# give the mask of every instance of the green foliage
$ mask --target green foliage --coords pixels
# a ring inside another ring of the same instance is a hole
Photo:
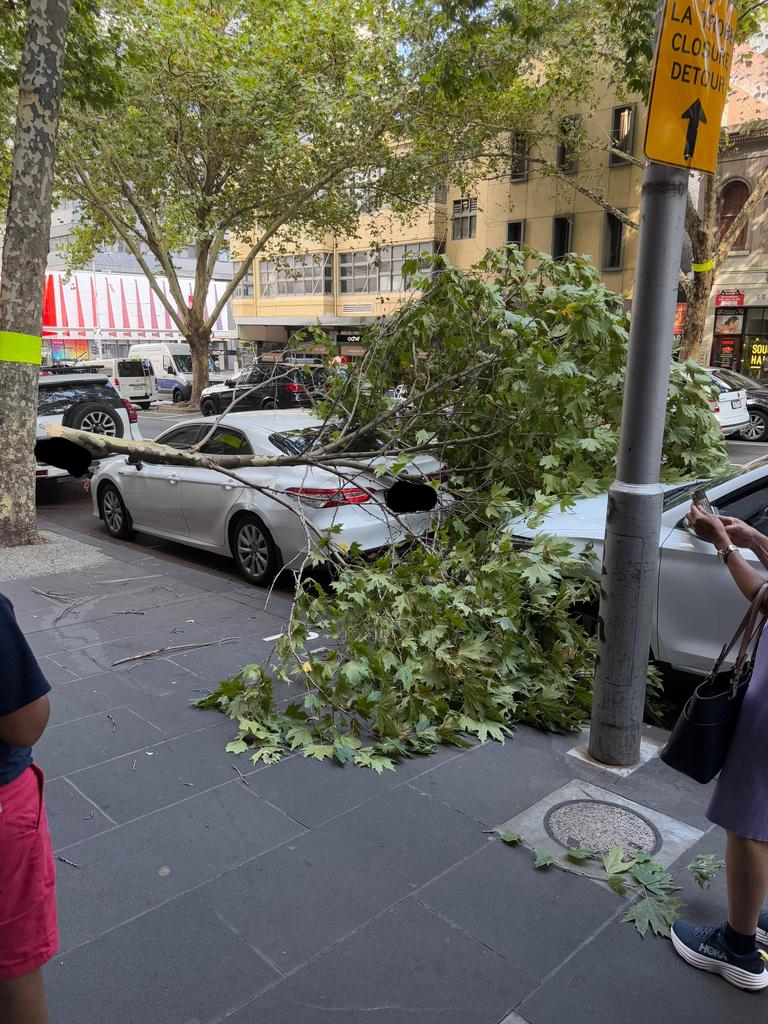
[[[725,866],[725,861],[710,854],[706,855],[702,854],[697,856],[694,860],[687,868],[696,882],[702,889],[708,889],[713,881]]]
[[[439,517],[434,535],[412,538],[407,552],[392,548],[373,562],[359,561],[351,552],[329,588],[300,584],[289,633],[278,642],[270,669],[251,666],[205,699],[238,720],[237,741],[270,748],[270,756],[300,747],[305,755],[384,770],[403,757],[432,752],[437,744],[503,739],[519,721],[551,732],[576,729],[589,713],[594,643],[571,610],[596,600],[592,551],[575,552],[567,540],[543,536],[521,545],[506,528],[513,515],[542,513],[554,502],[568,503],[574,493],[598,494],[613,478],[628,330],[621,299],[608,291],[586,259],[554,261],[540,253],[512,249],[486,256],[475,274],[459,272],[439,260],[439,274],[421,282],[425,294],[384,323],[370,339],[367,356],[349,377],[337,376],[326,405],[325,442],[341,444],[345,432],[374,423],[408,470],[408,446],[425,444],[451,469],[452,505]],[[664,475],[669,479],[714,471],[725,459],[725,449],[697,370],[685,365],[675,371],[666,430]],[[297,687],[297,701],[283,712],[269,703],[271,677]],[[393,410],[385,392],[398,381],[406,381],[410,398]],[[305,650],[309,629],[320,632],[328,646],[321,654]]]

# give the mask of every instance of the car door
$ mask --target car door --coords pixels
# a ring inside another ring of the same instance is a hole
[[[746,610],[746,600],[719,559],[713,546],[700,540],[682,525],[685,508],[681,506],[677,523],[662,546],[659,580],[657,625],[659,659],[692,672],[708,672],[726,640],[734,633]],[[762,480],[759,485],[744,489],[713,502],[720,513],[742,519],[768,535],[768,482]],[[761,571],[758,559],[751,551],[741,550],[743,557]]]
[[[151,533],[156,532],[187,538],[189,532],[181,508],[181,467],[145,464],[138,466],[123,462],[117,470],[117,482],[135,527]],[[194,444],[200,434],[202,425],[197,423],[181,426],[160,437],[161,443],[184,450]]]
[[[193,467],[183,467],[180,471],[182,508],[191,541],[210,546],[226,548],[226,525],[230,508],[238,500],[244,489],[243,485],[217,471]],[[245,435],[240,431],[223,424],[216,428],[210,439],[199,449],[202,454],[217,455],[242,455],[253,454]]]
[[[264,380],[264,368],[255,364],[248,372],[244,373],[238,381],[235,393],[237,403],[233,411],[239,412],[256,410],[260,409],[264,395],[262,387]]]

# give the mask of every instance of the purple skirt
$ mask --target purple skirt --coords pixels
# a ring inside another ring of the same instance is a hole
[[[768,633],[764,630],[759,642],[754,669],[742,706],[734,737],[707,811],[707,819],[738,836],[768,843],[768,767],[765,762],[768,748]]]

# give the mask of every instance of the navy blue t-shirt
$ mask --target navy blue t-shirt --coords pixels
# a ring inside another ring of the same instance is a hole
[[[12,605],[6,597],[0,594],[0,718],[21,709],[49,692],[50,687],[16,621]],[[32,762],[32,749],[12,746],[0,739],[0,787],[15,780]]]

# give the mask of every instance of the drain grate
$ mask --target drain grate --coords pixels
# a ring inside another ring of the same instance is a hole
[[[614,846],[622,846],[629,850],[644,851],[654,855],[661,846],[660,836],[653,824],[644,817],[622,805],[596,800],[569,800],[552,807],[545,817],[544,827],[548,835],[561,846],[567,849],[581,848],[596,853],[605,854]]]

